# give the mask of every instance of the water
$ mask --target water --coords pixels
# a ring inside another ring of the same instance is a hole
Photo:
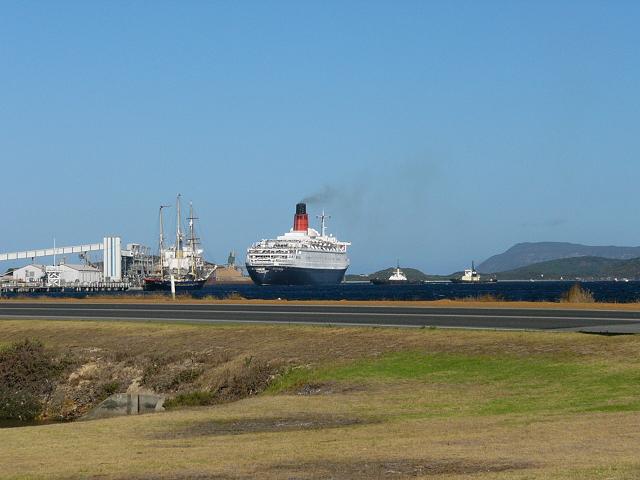
[[[324,300],[402,300],[406,301],[425,300],[455,299],[491,295],[503,300],[512,301],[556,301],[576,282],[566,281],[544,281],[528,282],[505,281],[496,283],[476,284],[433,283],[413,285],[374,285],[367,283],[353,283],[330,286],[257,286],[252,284],[208,286],[187,296],[198,298],[209,296],[224,298],[236,294],[248,299]],[[640,301],[640,281],[620,282],[582,282],[581,285],[592,292],[598,302],[617,302],[622,303]],[[158,295],[159,292],[128,291],[130,292],[66,292],[49,294],[53,297],[61,297],[84,298],[88,296],[97,297],[104,295],[110,296],[122,294],[139,296]]]
[[[193,294],[194,297],[212,296],[223,297],[235,293],[249,299],[325,300],[402,300],[406,301],[454,299],[492,295],[500,299],[511,301],[556,301],[576,282],[548,282],[503,282],[480,284],[433,283],[412,285],[343,284],[334,286],[311,287],[307,286],[266,286],[244,285],[212,286]],[[640,300],[640,281],[638,282],[585,282],[580,285],[592,292],[596,300],[602,302],[632,302]]]

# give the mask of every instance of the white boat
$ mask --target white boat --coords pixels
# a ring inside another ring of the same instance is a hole
[[[400,284],[417,284],[423,282],[417,281],[409,281],[404,273],[400,268],[398,263],[397,267],[389,278],[387,279],[374,278],[370,280],[371,283],[377,285]]]
[[[452,278],[450,282],[457,283],[492,283],[498,281],[494,278],[490,278],[486,280],[483,280],[480,275],[475,269],[474,261],[470,269],[465,269],[463,275],[458,278]]]

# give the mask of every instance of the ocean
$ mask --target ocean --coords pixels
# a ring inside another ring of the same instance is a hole
[[[324,300],[401,300],[405,301],[455,299],[479,297],[490,295],[502,300],[511,301],[556,301],[576,282],[568,281],[502,281],[496,283],[476,284],[432,283],[412,285],[374,285],[367,283],[349,283],[331,286],[258,286],[251,284],[207,286],[201,290],[185,295],[195,298],[211,297],[222,298],[240,296],[249,299]],[[597,302],[618,302],[623,303],[640,301],[640,281],[621,282],[602,281],[598,282],[582,282],[580,286],[590,290]],[[129,292],[65,292],[48,294],[52,297],[72,297],[77,298],[120,295],[134,295],[143,297],[149,294],[157,295],[161,292],[127,291]],[[10,294],[2,296],[9,297],[14,296]],[[33,294],[34,298],[42,294]]]

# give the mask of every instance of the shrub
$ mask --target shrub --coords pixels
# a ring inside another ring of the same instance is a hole
[[[183,370],[176,374],[169,384],[168,388],[171,389],[179,388],[184,384],[193,383],[202,373],[202,369],[186,369],[188,370]]]
[[[103,384],[98,388],[98,392],[97,394],[99,399],[105,399],[114,394],[119,392],[119,391],[124,389],[120,381],[110,381]]]
[[[217,386],[209,390],[204,390],[181,393],[166,401],[165,408],[173,408],[187,406],[199,406],[212,405],[234,401],[260,393],[265,390],[273,376],[273,368],[267,363],[253,357],[246,357],[240,366],[232,370],[226,370],[219,381]]]
[[[234,291],[227,294],[224,298],[227,300],[246,300],[245,296],[244,298],[240,293]]]
[[[167,400],[164,404],[165,408],[169,409],[178,407],[199,406],[206,406],[215,403],[215,395],[209,391],[196,391],[192,392],[179,394],[174,397]]]
[[[26,421],[33,420],[39,417],[42,412],[42,401],[37,395],[32,392],[24,391],[10,392],[0,388],[0,418],[4,419]]]
[[[595,301],[593,294],[588,290],[583,288],[579,283],[575,283],[570,289],[561,296],[561,302],[572,303],[594,303]]]
[[[480,295],[470,296],[459,298],[454,299],[455,301],[470,302],[498,302],[505,301],[504,297],[500,295],[487,293]]]
[[[24,420],[33,420],[41,414],[44,398],[53,391],[55,386],[54,381],[61,373],[66,365],[63,361],[56,361],[52,355],[46,351],[42,343],[36,340],[28,339],[11,344],[0,352],[0,418]]]
[[[272,367],[267,363],[261,360],[254,359],[253,357],[245,358],[243,367],[233,372],[229,371],[225,372],[215,394],[217,399],[220,403],[238,400],[250,396],[255,395],[265,390],[272,377]]]

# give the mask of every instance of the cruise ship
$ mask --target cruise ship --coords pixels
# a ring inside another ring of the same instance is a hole
[[[332,235],[327,235],[325,223],[329,217],[323,213],[318,217],[321,222],[321,232],[309,227],[309,221],[305,203],[297,203],[293,227],[289,232],[274,239],[266,239],[254,244],[247,250],[246,267],[251,278],[257,285],[328,285],[341,283],[349,264],[347,249],[350,243],[339,241]]]

